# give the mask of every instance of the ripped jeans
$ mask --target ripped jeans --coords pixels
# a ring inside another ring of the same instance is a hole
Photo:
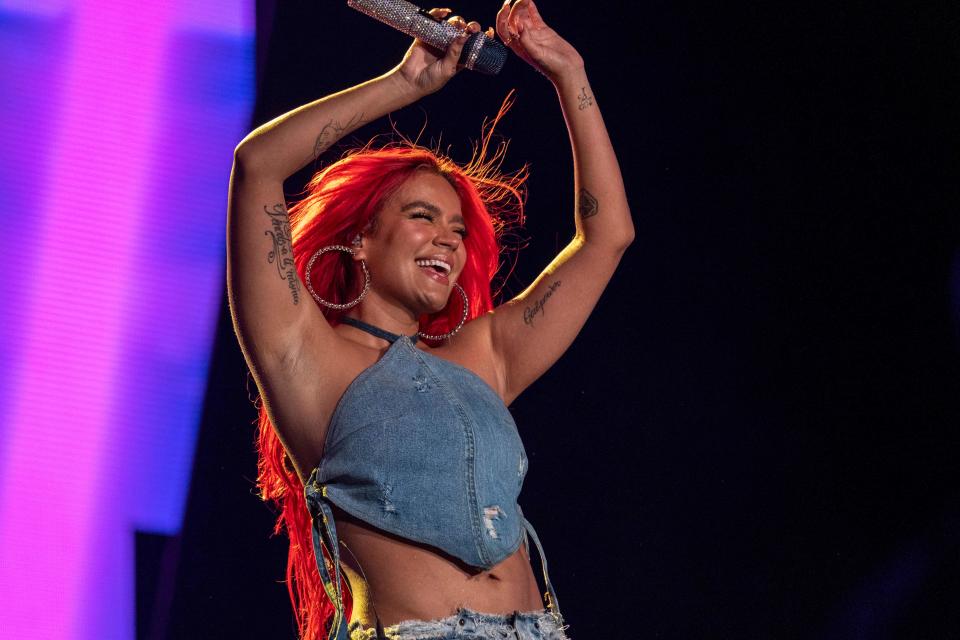
[[[480,613],[461,607],[454,615],[442,619],[429,621],[416,620],[404,621],[385,628],[380,640],[569,640],[565,632],[566,627],[559,624],[555,616],[546,610],[499,615]],[[358,622],[353,622],[349,629],[350,640],[378,640],[377,629],[365,628]]]

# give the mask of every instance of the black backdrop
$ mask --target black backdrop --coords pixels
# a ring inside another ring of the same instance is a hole
[[[718,3],[695,2],[581,3],[542,0],[544,18],[581,51],[621,162],[638,236],[584,331],[563,359],[512,406],[532,464],[520,502],[540,532],[573,638],[960,638],[960,513],[957,459],[960,244],[958,224],[958,11],[955,2],[898,8],[874,2]],[[269,537],[274,514],[254,496],[253,387],[240,354],[224,303],[184,529],[174,541],[139,539],[138,634],[140,638],[294,638],[284,583],[286,539]],[[552,87],[514,57],[498,78],[462,73],[443,90],[394,116],[400,130],[425,142],[440,139],[460,161],[511,87],[517,89],[517,104],[499,128],[512,142],[506,169],[531,162],[527,239],[507,292],[518,293],[572,236],[572,173],[567,137]],[[336,2],[290,0],[258,5],[259,82],[254,126],[302,103],[368,79],[397,63],[408,39]],[[462,1],[456,11],[490,24],[498,2]],[[390,130],[385,119],[359,130],[346,145]],[[286,185],[292,198],[309,175],[303,172]]]

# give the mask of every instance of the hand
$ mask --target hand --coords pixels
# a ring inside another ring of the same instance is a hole
[[[480,31],[481,25],[474,21],[467,23],[461,16],[451,16],[446,21],[464,32],[452,42],[445,55],[416,39],[407,51],[401,63],[394,71],[398,77],[405,81],[415,93],[421,96],[435,92],[445,85],[459,70],[458,62],[465,42],[471,34]],[[438,19],[447,18],[453,10],[446,8],[434,8],[427,13]],[[487,37],[494,38],[494,31],[492,27],[487,30]]]
[[[584,65],[582,58],[575,48],[562,38],[544,22],[533,0],[517,0],[511,5],[511,0],[505,0],[496,17],[496,26],[497,32],[503,42],[520,57],[554,82],[566,73],[582,69]]]

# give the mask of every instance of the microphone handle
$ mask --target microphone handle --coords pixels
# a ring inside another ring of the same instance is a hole
[[[348,6],[382,22],[441,51],[446,52],[453,40],[463,32],[448,22],[434,18],[424,10],[405,0],[348,0]],[[481,32],[471,34],[465,43],[458,62],[468,69],[488,74],[496,74],[502,69],[507,57],[507,49],[500,43],[488,37]]]
[[[413,4],[404,0],[348,0],[348,6],[384,23],[441,51],[446,51],[454,38],[462,32],[448,22],[436,19],[424,10]]]

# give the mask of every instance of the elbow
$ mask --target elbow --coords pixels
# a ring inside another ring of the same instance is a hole
[[[602,247],[611,252],[621,254],[634,242],[636,233],[629,207],[612,207],[590,219],[578,229],[581,242],[588,242],[595,246]],[[603,215],[603,222],[599,224],[594,220],[600,220]]]
[[[631,223],[626,230],[621,238],[621,251],[625,251],[635,240],[635,229],[632,223]]]
[[[620,231],[610,230],[601,236],[594,234],[578,234],[575,239],[574,242],[578,248],[587,245],[595,249],[601,250],[606,254],[618,257],[622,255],[633,242],[635,238],[635,234],[632,224]]]
[[[238,144],[234,150],[233,157],[234,171],[242,174],[246,174],[257,165],[257,157],[249,136]]]
[[[619,235],[620,245],[621,251],[624,251],[634,242],[636,234],[631,211],[627,205],[624,212],[625,214],[623,219],[624,223],[623,228]]]
[[[235,173],[241,176],[255,176],[262,177],[270,175],[271,164],[265,157],[262,142],[252,134],[246,137],[235,147],[233,157]]]
[[[618,253],[622,254],[635,241],[635,229],[628,212],[624,226],[619,229],[610,237],[609,242],[614,250]]]

